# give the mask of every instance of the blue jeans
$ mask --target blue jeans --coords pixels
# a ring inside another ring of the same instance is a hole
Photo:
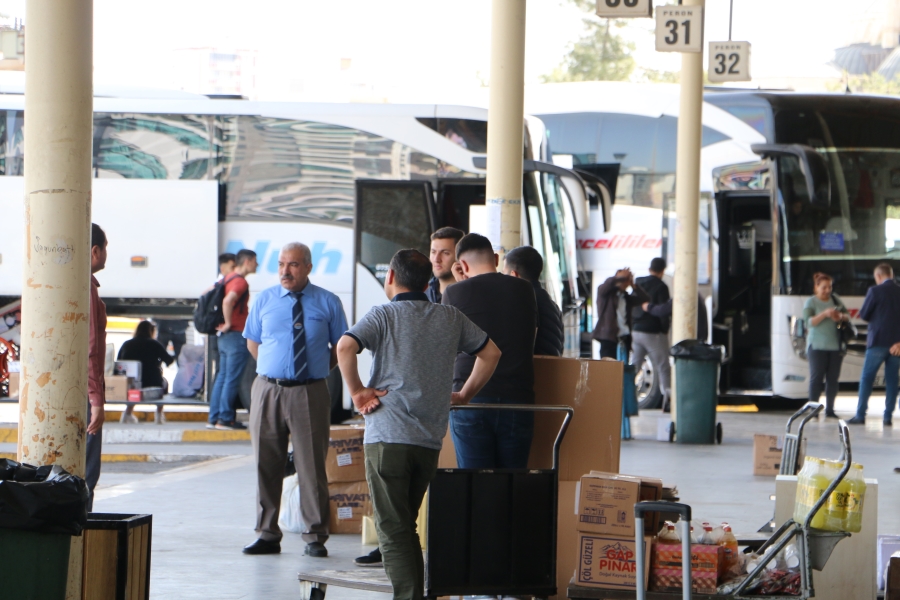
[[[239,386],[243,372],[250,355],[241,332],[229,331],[217,337],[219,360],[218,369],[209,402],[209,422],[213,424],[217,422],[232,423],[235,419],[235,400],[238,395]]]
[[[868,347],[866,352],[859,387],[859,397],[856,417],[865,418],[869,400],[877,373],[883,363],[885,367],[885,378],[886,394],[884,420],[890,420],[896,404],[898,393],[898,380],[900,380],[900,357],[892,356],[889,351],[890,347]]]
[[[527,468],[534,428],[534,413],[524,411],[465,410],[451,411],[450,425],[456,453],[458,467],[469,469],[522,469]],[[479,396],[472,399],[471,404],[517,404],[522,402],[507,398]]]

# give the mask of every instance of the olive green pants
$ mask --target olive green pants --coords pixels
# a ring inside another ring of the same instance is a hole
[[[365,445],[366,474],[374,509],[375,524],[386,573],[393,587],[394,598],[398,600],[421,600],[424,595],[424,561],[416,524],[419,509],[429,485],[437,470],[439,451],[418,446],[405,444],[379,443]]]

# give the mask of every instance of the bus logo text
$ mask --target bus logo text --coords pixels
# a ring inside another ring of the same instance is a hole
[[[312,274],[319,274],[332,275],[337,273],[343,257],[342,252],[336,249],[327,249],[327,242],[317,241],[310,244],[311,257],[313,265]],[[278,259],[280,247],[272,247],[271,241],[267,240],[256,241],[253,249],[257,255],[260,269],[272,273],[278,273]],[[225,252],[236,253],[243,248],[249,247],[240,240],[228,240]]]

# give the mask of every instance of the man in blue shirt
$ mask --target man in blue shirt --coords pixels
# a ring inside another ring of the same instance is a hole
[[[325,379],[336,362],[336,344],[348,327],[342,305],[337,296],[309,282],[312,266],[310,249],[301,243],[289,243],[281,250],[278,263],[280,284],[262,291],[252,305],[243,333],[249,350],[257,361],[257,377],[251,388],[250,432],[257,468],[258,497],[256,531],[260,538],[242,550],[248,554],[279,554],[282,535],[278,522],[284,469],[289,439],[293,445],[295,465],[299,482],[301,514],[305,529],[302,536],[307,543],[305,554],[316,557],[328,556],[324,543],[328,537],[329,510],[328,489],[325,465],[330,429],[330,398]]]
[[[900,380],[900,356],[896,356],[891,353],[891,348],[900,341],[900,288],[894,280],[892,267],[885,262],[875,267],[874,276],[876,284],[868,290],[858,317],[868,322],[867,346],[863,368],[860,379],[857,414],[847,422],[851,424],[864,424],[869,400],[878,370],[884,363],[884,375],[886,394],[883,422],[886,426],[892,425],[892,414],[898,397],[898,380]]]

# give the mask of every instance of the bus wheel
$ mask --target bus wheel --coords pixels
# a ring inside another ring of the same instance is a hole
[[[635,370],[635,379],[636,395],[638,402],[639,409],[655,409],[662,408],[662,402],[663,398],[659,384],[658,379],[655,375],[655,370],[649,356],[646,356],[641,366]]]

